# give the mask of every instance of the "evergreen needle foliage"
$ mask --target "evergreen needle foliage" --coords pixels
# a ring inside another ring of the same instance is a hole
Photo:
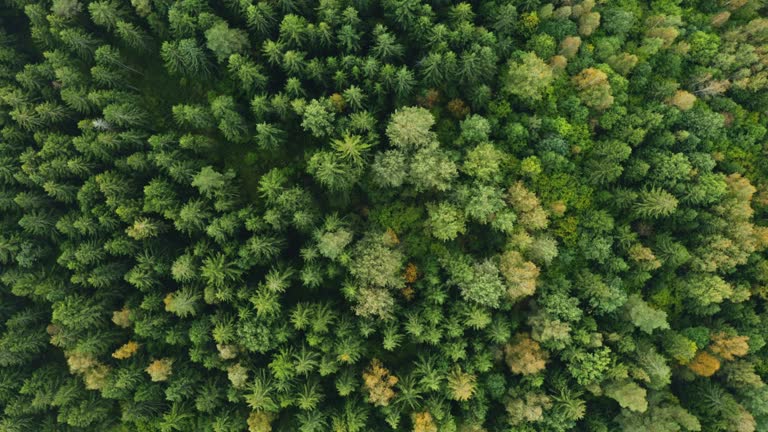
[[[378,0],[0,0],[0,432],[568,432],[768,432],[768,13],[765,0]]]

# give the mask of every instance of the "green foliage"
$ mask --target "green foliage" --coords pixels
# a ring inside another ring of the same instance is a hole
[[[439,149],[434,149],[427,148],[416,151],[413,155],[408,177],[417,191],[425,191],[429,190],[446,191],[450,189],[452,180],[457,176],[457,169],[455,163],[451,161],[447,154]]]
[[[437,204],[428,204],[427,208],[429,216],[428,225],[433,236],[440,240],[446,241],[455,239],[459,234],[463,234],[466,230],[464,214],[459,209],[447,202],[442,202]]]
[[[572,78],[572,82],[579,92],[579,96],[583,103],[591,108],[598,110],[605,110],[613,104],[614,100],[612,93],[612,89],[606,73],[599,69],[593,68],[587,68]]]
[[[172,74],[176,74],[190,77],[203,78],[209,74],[210,66],[205,51],[199,45],[195,39],[189,38],[176,41],[164,41],[162,45],[160,53],[166,68]]]
[[[484,261],[469,265],[465,263],[460,264],[456,263],[454,267],[450,270],[453,278],[460,289],[463,298],[467,300],[472,301],[484,306],[495,308],[499,306],[502,297],[506,290],[499,273],[497,265],[491,260]]]
[[[617,419],[617,422],[623,430],[634,432],[638,432],[647,430],[672,431],[699,431],[703,429],[697,417],[678,405],[670,398],[663,400],[664,395],[657,396],[652,396],[652,403],[647,411],[641,414],[635,413],[628,410],[624,410]]]
[[[227,59],[233,54],[242,52],[248,48],[249,44],[246,32],[242,30],[230,28],[226,21],[220,21],[204,32],[207,43],[207,46],[215,55],[217,59],[221,62]]]
[[[350,274],[365,286],[372,286],[386,288],[397,288],[402,286],[404,282],[400,273],[404,258],[401,252],[392,246],[387,233],[383,234],[370,234],[355,245],[349,267]]]
[[[392,116],[390,121],[387,126],[386,134],[393,146],[400,148],[416,148],[428,146],[433,143],[436,137],[430,130],[434,124],[434,118],[430,112],[423,108],[412,107],[408,107],[396,111]]]
[[[316,99],[313,99],[304,109],[302,114],[303,118],[301,125],[304,130],[309,132],[314,136],[320,138],[331,134],[333,130],[333,124],[334,114],[323,102]]]
[[[768,431],[768,315],[764,304],[768,294],[768,166],[764,145],[768,129],[768,27],[761,1],[552,1],[542,0],[451,2],[388,0],[381,2],[208,0],[7,0],[0,11],[0,431],[185,431],[413,432],[604,431]]]
[[[657,218],[670,215],[674,212],[678,205],[678,200],[671,194],[665,190],[653,188],[655,189],[644,190],[638,194],[638,199],[634,206],[634,209],[637,215],[644,218]]]
[[[604,347],[593,352],[579,351],[568,355],[568,371],[579,384],[584,385],[592,385],[604,378],[604,374],[608,371],[611,361],[610,350]]]
[[[315,238],[317,242],[318,252],[325,257],[334,260],[338,258],[343,252],[346,246],[352,241],[353,233],[345,227],[343,223],[335,216],[331,216],[326,219],[323,228],[315,233]]]
[[[516,96],[525,102],[531,103],[539,101],[543,98],[546,91],[551,84],[554,76],[550,66],[547,64],[533,52],[528,52],[520,54],[518,61],[514,61],[510,63],[508,74],[504,87],[507,92]]]
[[[642,300],[639,296],[634,295],[629,297],[625,305],[628,311],[629,317],[632,323],[645,333],[651,333],[657,329],[668,329],[669,325],[667,321],[667,313],[655,309]]]
[[[310,159],[307,165],[307,172],[313,176],[322,185],[333,192],[349,191],[360,176],[360,169],[350,162],[345,160],[337,153],[333,153],[324,151],[321,151],[314,154]]]
[[[170,312],[182,317],[185,317],[189,315],[195,315],[196,311],[196,303],[200,300],[200,296],[193,290],[189,288],[183,288],[179,291],[168,295],[165,300],[165,309]]]
[[[467,153],[465,161],[463,165],[462,170],[468,174],[482,181],[498,181],[501,173],[501,167],[504,162],[505,154],[497,149],[492,143],[481,143]]]
[[[645,412],[648,407],[648,403],[646,399],[646,390],[641,387],[633,381],[626,380],[609,384],[605,387],[605,392],[607,396],[617,401],[621,407],[626,408],[632,411],[641,412]]]

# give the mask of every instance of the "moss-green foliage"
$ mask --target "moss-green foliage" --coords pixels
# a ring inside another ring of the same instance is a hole
[[[0,2],[0,432],[264,432],[703,431],[768,431],[768,311],[768,187],[768,91],[768,20],[761,0],[481,0],[470,2],[303,0],[7,0]]]

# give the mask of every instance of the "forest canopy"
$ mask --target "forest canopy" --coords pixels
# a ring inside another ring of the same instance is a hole
[[[748,432],[768,430],[768,50],[768,4],[757,0],[0,0],[0,432],[562,432]]]

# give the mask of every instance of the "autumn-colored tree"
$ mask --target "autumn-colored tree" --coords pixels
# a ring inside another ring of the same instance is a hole
[[[561,41],[560,46],[560,55],[561,55],[567,58],[573,58],[577,53],[582,42],[581,38],[577,36],[568,36]]]
[[[84,380],[85,388],[89,390],[101,390],[106,387],[111,370],[109,366],[102,364],[97,364],[84,372]]]
[[[400,380],[395,376],[390,374],[389,370],[384,367],[380,360],[374,358],[371,362],[368,367],[363,373],[363,380],[365,388],[368,392],[368,399],[370,403],[379,406],[387,406],[396,395],[394,387]]]
[[[669,103],[684,111],[690,110],[693,107],[696,100],[696,96],[689,92],[682,90],[678,90],[670,99]]]
[[[470,111],[469,107],[467,107],[464,101],[460,99],[453,99],[448,102],[447,108],[456,119],[462,119],[468,115]]]
[[[628,250],[629,257],[640,265],[644,270],[654,270],[660,267],[661,263],[654,254],[651,249],[640,244],[635,244]]]
[[[580,16],[579,21],[579,33],[583,36],[589,36],[599,27],[600,23],[601,16],[599,12],[590,12]]]
[[[422,412],[416,412],[412,414],[413,428],[413,432],[437,432],[438,428],[436,424],[432,415],[427,411]]]
[[[539,268],[533,263],[525,260],[521,254],[516,251],[508,251],[501,255],[499,268],[507,283],[507,293],[510,299],[515,301],[527,296],[533,295],[536,289],[537,279],[540,272]]]
[[[626,75],[630,73],[635,67],[638,64],[639,60],[638,56],[630,53],[622,52],[623,53],[615,54],[608,58],[607,63],[617,72],[622,75]]]
[[[733,360],[737,357],[743,357],[749,352],[749,336],[729,336],[722,332],[711,335],[712,343],[709,347],[709,350],[714,354],[725,360]]]
[[[219,353],[219,357],[224,360],[230,360],[236,358],[238,354],[238,349],[236,345],[221,344],[217,344],[216,346]]]
[[[687,367],[697,375],[705,377],[712,376],[720,367],[720,361],[715,357],[705,351],[699,351],[693,359],[688,363]]]
[[[597,110],[605,110],[613,104],[614,98],[611,92],[611,86],[608,80],[608,76],[601,70],[594,68],[588,68],[583,70],[572,78],[572,82],[579,92],[579,96],[584,104]]]
[[[248,416],[247,423],[250,432],[271,432],[272,430],[271,422],[273,417],[268,412],[260,411],[254,411]]]
[[[646,31],[646,36],[650,38],[656,38],[662,40],[662,47],[669,48],[680,33],[678,29],[671,25],[664,25],[665,18],[659,17],[658,23],[652,23],[659,25],[654,25]],[[654,16],[648,19],[653,20]]]
[[[513,337],[511,341],[504,347],[505,358],[507,365],[513,373],[527,375],[538,373],[545,368],[548,358],[547,352],[542,349],[539,343],[530,338],[529,334],[519,333]]]
[[[762,431],[768,429],[766,329],[768,289],[768,162],[768,20],[762,0],[630,0],[322,1],[9,0],[0,9],[0,431],[237,431],[360,432],[410,429],[417,432],[568,431]]]
[[[112,353],[112,357],[121,360],[127,359],[133,356],[138,350],[139,344],[133,341],[129,341],[120,347]]]
[[[406,283],[412,284],[418,279],[419,275],[418,267],[413,263],[408,263],[405,268],[403,275],[404,280],[405,279]]]
[[[171,376],[172,372],[173,359],[168,358],[164,358],[155,360],[149,364],[145,370],[150,377],[153,382],[166,381]]]
[[[129,308],[124,308],[119,311],[113,312],[112,318],[112,322],[116,325],[122,328],[127,328],[131,326],[132,322],[130,316],[131,312]]]
[[[532,192],[527,189],[522,182],[518,182],[509,187],[507,194],[507,200],[512,207],[516,212],[520,221],[526,229],[534,230],[546,228],[549,222],[547,213],[541,206],[539,198]]]

